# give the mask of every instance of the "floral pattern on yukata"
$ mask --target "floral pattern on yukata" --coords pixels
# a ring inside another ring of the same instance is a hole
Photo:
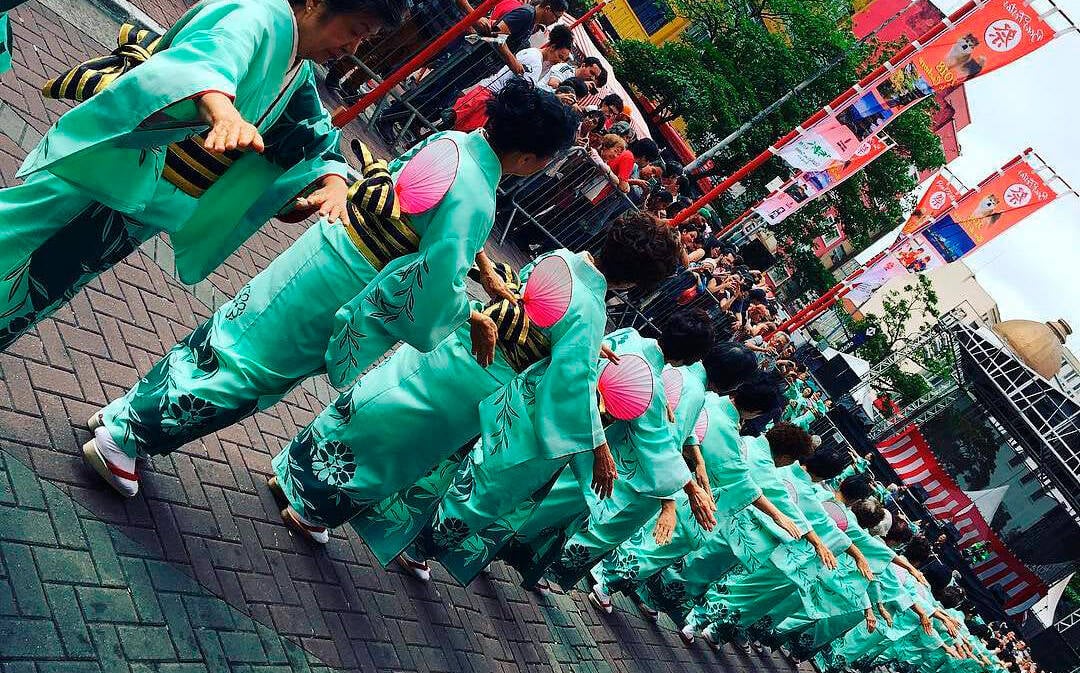
[[[7,307],[0,316],[0,352],[5,349],[20,336],[75,296],[87,283],[125,258],[141,244],[140,230],[142,226],[136,221],[101,204],[92,204],[78,214],[66,225],[33,251],[25,261],[4,273],[0,292],[6,286],[6,295],[0,305]]]

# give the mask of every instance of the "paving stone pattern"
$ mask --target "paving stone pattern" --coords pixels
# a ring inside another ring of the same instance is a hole
[[[321,380],[302,387],[274,409],[144,467],[140,497],[125,502],[107,490],[81,460],[80,447],[88,435],[81,420],[125,391],[158,358],[300,234],[303,227],[272,222],[205,283],[190,289],[173,279],[168,244],[155,240],[85,288],[72,302],[0,356],[0,654],[3,673],[125,671],[272,673],[278,671],[594,671],[791,670],[782,659],[725,652],[718,658],[701,645],[686,649],[667,626],[648,624],[625,605],[612,617],[600,617],[578,593],[540,597],[518,588],[515,574],[499,565],[465,589],[437,569],[431,585],[420,584],[397,571],[380,569],[355,535],[336,533],[327,548],[316,550],[289,534],[265,485],[272,456],[331,399],[329,387]],[[47,76],[101,51],[116,35],[90,35],[34,0],[13,11],[15,70],[0,77],[0,183],[10,185],[23,156],[68,104],[42,100],[37,89]],[[181,0],[139,0],[135,5],[166,26],[186,8]]]

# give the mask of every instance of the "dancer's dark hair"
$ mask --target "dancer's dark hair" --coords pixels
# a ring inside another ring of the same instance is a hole
[[[654,216],[638,211],[627,211],[610,224],[605,238],[597,254],[601,268],[609,283],[629,283],[639,287],[650,288],[674,273],[679,255],[679,244],[672,230],[659,222]]]
[[[553,93],[535,87],[530,81],[515,76],[487,104],[488,119],[485,126],[491,146],[501,152],[520,152],[533,154],[539,157],[551,157],[570,146],[574,139],[579,122],[578,115],[570,107],[563,105]]]
[[[839,486],[839,491],[846,501],[850,502],[871,497],[874,493],[873,482],[872,476],[867,472],[859,472],[844,479]]]
[[[848,505],[855,516],[860,527],[864,529],[869,529],[880,524],[885,517],[885,510],[880,501],[872,497],[858,500]]]
[[[406,7],[405,0],[323,0],[332,14],[367,14],[376,18],[382,25],[383,31],[391,30],[400,26],[404,18]],[[299,0],[295,0],[293,4],[304,4]]]
[[[787,457],[795,461],[799,461],[813,454],[814,450],[810,434],[801,428],[791,423],[782,422],[776,424],[766,432],[766,438],[769,444],[771,453],[775,460],[782,457]]]
[[[667,360],[675,360],[688,364],[700,361],[709,351],[714,339],[714,332],[710,316],[702,309],[680,309],[671,315],[662,327],[658,342]]]
[[[706,376],[709,386],[719,394],[727,394],[733,391],[740,385],[751,377],[757,370],[757,361],[752,350],[741,344],[729,341],[718,343],[713,347],[703,360]]]
[[[801,463],[812,476],[822,480],[831,479],[839,475],[851,462],[851,458],[847,451],[835,447],[827,449],[819,449]]]

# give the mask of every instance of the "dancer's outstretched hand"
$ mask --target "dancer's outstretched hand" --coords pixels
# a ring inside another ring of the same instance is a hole
[[[262,154],[265,148],[263,140],[256,127],[243,119],[228,96],[219,92],[210,92],[199,97],[197,107],[201,118],[210,125],[210,130],[204,144],[205,149],[213,152],[222,153],[229,150],[251,149]]]
[[[695,480],[691,480],[684,487],[684,492],[687,494],[692,513],[701,528],[710,532],[717,524],[715,515],[717,507],[711,493],[701,488]]]
[[[838,566],[838,562],[836,557],[833,553],[824,543],[819,542],[813,545],[823,565],[830,570],[835,570]]]
[[[602,343],[600,351],[600,358],[606,359],[612,363],[617,364],[620,362],[620,358],[610,347]]]
[[[494,360],[495,349],[498,335],[496,326],[492,318],[485,314],[474,310],[470,316],[471,330],[472,352],[478,363],[483,367],[488,367]]]
[[[594,449],[593,472],[592,488],[601,500],[612,496],[614,482],[617,478],[615,462],[607,443],[605,442]]]

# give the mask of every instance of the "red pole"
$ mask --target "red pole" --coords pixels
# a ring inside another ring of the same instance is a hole
[[[483,0],[473,11],[464,16],[461,20],[379,84],[352,106],[334,115],[333,124],[338,127],[343,126],[354,119],[367,108],[387,94],[391,89],[399,84],[463,33],[479,19],[484,17],[494,6],[498,0]]]
[[[751,173],[768,160],[773,155],[770,147],[715,186],[685,209],[676,214],[669,222],[670,227],[676,227],[682,223],[737,182]],[[719,236],[724,235],[734,224],[734,222],[716,235]]]
[[[575,28],[589,20],[598,13],[607,5],[610,0],[603,0],[595,5],[568,26],[571,29]]]

